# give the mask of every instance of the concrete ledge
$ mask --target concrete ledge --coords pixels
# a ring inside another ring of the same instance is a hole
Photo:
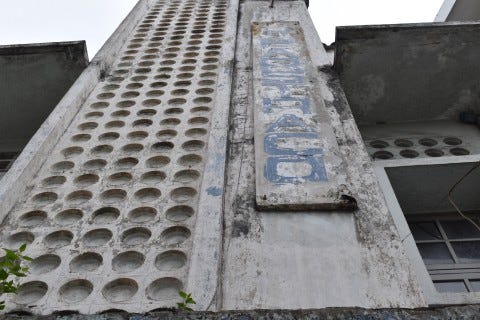
[[[207,320],[211,319],[220,320],[286,320],[303,319],[308,320],[331,319],[342,320],[346,319],[367,320],[392,320],[409,319],[424,320],[453,319],[478,319],[480,316],[480,305],[465,305],[467,306],[415,309],[374,309],[352,308],[329,308],[314,310],[261,310],[243,311],[205,312],[181,312],[176,310],[156,312],[145,314],[131,314],[124,312],[108,312],[98,315],[61,314],[48,316],[31,316],[23,314],[9,314],[0,316],[0,320],[20,319],[25,320],[51,320],[55,319],[70,320],[105,320],[109,319],[122,320],[181,320],[185,319],[190,320]]]
[[[42,165],[66,129],[98,82],[108,73],[118,55],[120,49],[133,29],[154,0],[141,0],[133,9],[103,46],[88,66],[65,95],[26,146],[12,167],[0,182],[0,221],[3,221],[8,213],[25,192],[30,182]]]

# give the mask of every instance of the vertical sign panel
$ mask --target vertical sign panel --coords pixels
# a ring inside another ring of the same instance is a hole
[[[316,89],[315,72],[306,47],[302,30],[297,22],[267,22],[252,24],[254,77],[253,81],[254,97],[256,182],[256,200],[258,208],[268,210],[348,209],[355,205],[344,196],[348,193],[345,184],[344,164],[339,154],[337,142],[320,95]]]

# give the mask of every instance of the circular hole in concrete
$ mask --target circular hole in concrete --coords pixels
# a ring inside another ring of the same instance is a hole
[[[196,104],[207,104],[212,102],[214,100],[210,97],[198,97],[193,100],[193,102]]]
[[[56,215],[55,219],[58,224],[63,225],[71,225],[76,223],[82,219],[83,215],[82,211],[78,209],[68,209],[60,212]]]
[[[167,126],[176,126],[180,124],[181,122],[181,120],[176,118],[169,118],[162,120],[160,123],[160,125]]]
[[[409,140],[405,139],[396,139],[394,142],[395,145],[399,147],[408,148],[413,146],[413,142]]]
[[[98,224],[109,223],[116,221],[120,215],[120,211],[118,209],[111,207],[104,207],[95,211],[92,215],[92,219],[94,223],[100,223]]]
[[[86,133],[80,133],[82,134],[77,134],[72,137],[71,140],[74,142],[85,142],[91,139],[92,137],[92,136]]]
[[[24,244],[29,244],[33,242],[35,238],[35,237],[32,232],[23,231],[11,235],[9,236],[7,241],[9,245],[11,250],[15,250],[19,248]]]
[[[139,92],[135,91],[128,91],[121,94],[122,98],[134,98],[139,96],[140,94]]]
[[[162,130],[158,132],[157,132],[156,136],[161,140],[169,140],[173,138],[177,135],[177,131],[170,129],[166,129],[168,130]]]
[[[97,111],[95,112],[90,112],[84,115],[86,116],[83,116],[87,119],[93,119],[91,120],[100,118],[105,114],[102,112]]]
[[[133,178],[131,174],[127,172],[120,172],[113,174],[108,177],[109,184],[112,185],[117,186],[124,185],[130,182],[132,179]]]
[[[86,299],[90,295],[93,290],[93,286],[91,282],[83,279],[78,279],[76,280],[70,281],[66,283],[61,287],[59,291],[60,299],[65,302],[72,303],[79,302]]]
[[[98,137],[99,142],[100,141],[105,142],[109,141],[113,141],[119,138],[120,136],[120,134],[116,132],[107,132],[102,134]]]
[[[175,189],[171,191],[170,195],[172,199],[173,200],[180,203],[190,201],[196,196],[197,192],[194,188],[188,187],[181,187]]]
[[[443,142],[448,145],[452,145],[453,146],[462,144],[462,140],[458,138],[454,137],[447,137],[443,139]]]
[[[117,110],[119,111],[115,111],[111,113],[111,116],[115,118],[121,118],[126,117],[130,115],[130,111],[126,110]]]
[[[202,128],[192,128],[194,129],[190,129],[185,132],[185,135],[192,138],[198,138],[206,135],[207,134],[207,130]]]
[[[109,105],[109,103],[107,102],[96,102],[92,104],[89,106],[93,109],[103,109],[108,107]]]
[[[211,86],[215,84],[215,81],[211,80],[202,80],[198,82],[198,85],[202,86],[211,85]]]
[[[388,142],[381,140],[375,140],[370,142],[370,146],[373,148],[380,149],[388,147]]]
[[[458,156],[462,156],[469,155],[470,153],[470,151],[464,148],[453,148],[449,150],[452,155]]]
[[[130,272],[139,268],[142,266],[145,260],[145,256],[142,253],[134,251],[128,251],[119,254],[113,258],[112,262],[112,266],[113,270],[121,273]]]
[[[66,198],[67,202],[74,205],[79,205],[88,201],[93,197],[93,195],[90,191],[84,190],[80,190],[70,193]]]
[[[200,175],[200,174],[198,171],[194,170],[181,170],[183,171],[178,171],[174,176],[174,180],[178,182],[184,183],[188,183],[196,180],[199,179]]]
[[[155,265],[158,270],[163,271],[171,271],[182,268],[186,264],[187,258],[185,254],[181,251],[171,250],[172,251],[167,251],[157,256],[155,260]]]
[[[137,116],[141,116],[150,117],[154,116],[157,112],[156,110],[152,109],[142,109],[137,112]]]
[[[99,176],[95,174],[83,174],[85,175],[78,176],[74,181],[75,184],[80,187],[87,187],[96,183],[99,181]]]
[[[180,108],[169,108],[164,111],[164,113],[167,115],[178,115],[183,113],[184,111],[184,109]]]
[[[423,138],[419,140],[419,144],[423,145],[424,146],[431,147],[436,145],[439,143],[436,140],[428,138]]]
[[[161,182],[165,180],[166,176],[166,175],[164,172],[160,171],[149,171],[151,172],[144,173],[141,177],[141,182],[145,184],[148,184],[153,185]]]
[[[137,127],[144,128],[151,126],[153,123],[153,121],[149,119],[141,119],[134,121],[132,124],[133,127]]]
[[[135,101],[129,100],[123,100],[125,101],[121,101],[116,104],[117,107],[120,108],[129,108],[135,105]]]
[[[107,300],[111,302],[122,302],[126,301],[130,299],[135,295],[138,290],[138,285],[134,280],[125,278],[121,278],[110,282],[102,289],[102,294],[105,298]]]
[[[182,144],[182,148],[185,150],[190,152],[195,151],[201,150],[205,145],[206,144],[202,141],[198,140],[191,140]]]
[[[161,88],[167,86],[167,82],[161,81],[157,81],[159,82],[155,82],[150,85],[153,88]]]
[[[167,229],[162,232],[161,236],[162,240],[166,245],[171,246],[176,246],[181,244],[185,241],[190,237],[190,230],[184,227],[179,226],[175,226]]]
[[[140,207],[130,211],[128,215],[130,221],[137,223],[143,223],[151,221],[154,219],[157,213],[156,209],[149,207]]]
[[[88,232],[84,235],[83,240],[84,245],[88,247],[96,247],[104,245],[109,242],[113,235],[111,231],[107,229],[96,229]]]
[[[43,223],[47,217],[47,213],[44,211],[39,210],[35,210],[33,211],[27,212],[22,215],[19,219],[19,225],[25,227],[32,227],[37,226]]]
[[[40,256],[36,258],[31,262],[29,266],[29,270],[31,273],[36,275],[43,274],[50,272],[54,270],[60,265],[61,261],[60,257],[56,255],[52,254],[46,254]]]
[[[20,285],[17,291],[15,298],[16,302],[22,304],[30,304],[39,300],[44,297],[48,290],[48,286],[46,283],[39,281],[31,281]]]
[[[102,94],[98,94],[97,97],[98,99],[102,100],[106,99],[110,99],[114,97],[116,95],[112,93],[100,93]],[[127,72],[129,71],[127,70],[126,70]],[[121,70],[116,70],[119,71]]]
[[[209,107],[205,106],[198,106],[200,107],[195,107],[191,109],[191,112],[194,113],[202,113],[209,112],[211,109]]]
[[[444,152],[438,149],[427,149],[426,151],[425,149],[425,154],[431,157],[440,157],[444,155]]]
[[[158,97],[163,95],[164,93],[164,91],[162,90],[150,90],[152,91],[148,91],[146,94],[147,97]]]
[[[149,299],[158,301],[173,300],[177,299],[178,293],[184,287],[181,281],[175,278],[169,277],[161,278],[154,281],[147,287],[146,292],[147,296]]]
[[[210,120],[206,117],[194,117],[189,120],[188,123],[192,125],[203,125],[208,123],[209,121]]]
[[[170,162],[170,158],[166,156],[156,156],[148,159],[146,162],[147,167],[152,168],[161,168],[169,164]]]
[[[373,154],[373,158],[376,159],[385,160],[393,158],[393,154],[391,152],[385,151],[378,151]]]
[[[137,158],[131,157],[126,157],[128,158],[123,158],[118,160],[115,164],[115,166],[119,169],[130,169],[134,167],[138,164],[139,160]]]
[[[41,192],[43,193],[39,193],[34,196],[33,195],[32,202],[34,203],[42,206],[50,204],[56,201],[58,197],[58,196],[56,193],[52,192]]]
[[[60,161],[62,162],[58,162],[52,165],[51,170],[54,172],[63,172],[71,169],[74,167],[74,163],[70,161]]]
[[[183,166],[190,167],[197,165],[202,162],[202,157],[198,155],[194,154],[187,154],[189,155],[185,155],[179,158],[178,163]]]
[[[130,246],[139,245],[146,242],[150,239],[151,235],[151,231],[146,228],[137,227],[126,230],[122,233],[121,237],[121,241],[126,245]]]
[[[132,144],[128,144],[122,147],[122,151],[126,153],[138,153],[144,149],[142,148],[144,148],[142,144],[134,143],[130,143]]]
[[[159,142],[152,145],[152,151],[162,153],[168,152],[172,150],[174,148],[174,144],[170,142],[166,141],[162,142]]]
[[[42,186],[44,186],[46,188],[55,188],[59,187],[65,183],[66,182],[66,178],[63,176],[52,176],[42,180]]]
[[[100,196],[103,202],[107,203],[112,204],[124,201],[127,195],[126,191],[125,191],[121,189],[109,189],[111,190],[104,191]]]
[[[115,121],[111,121],[105,124],[105,128],[114,129],[116,129],[121,128],[125,126],[125,122],[120,120],[113,120]]]
[[[78,128],[79,130],[86,131],[90,131],[96,129],[98,127],[98,123],[93,121],[89,121],[91,122],[86,122],[79,125]]]
[[[83,164],[84,168],[90,170],[98,170],[102,169],[107,165],[107,161],[102,159],[94,159],[88,161]]]
[[[161,102],[161,100],[157,99],[147,99],[142,102],[142,105],[150,108],[154,107],[160,104]]]
[[[192,207],[183,205],[178,205],[180,206],[176,206],[169,208],[166,212],[166,218],[171,221],[177,222],[181,222],[186,220],[191,217],[194,213],[194,209]]]
[[[144,188],[139,190],[134,194],[134,195],[137,200],[141,202],[148,202],[156,200],[161,196],[161,191],[155,188]]]
[[[128,139],[133,140],[140,141],[138,140],[143,140],[148,137],[148,133],[145,131],[133,131],[135,132],[130,132],[127,136]]]
[[[103,263],[103,258],[100,254],[92,252],[87,252],[82,254],[81,254],[72,259],[69,266],[71,272],[80,273],[87,272],[91,272],[97,270]]]
[[[52,249],[55,248],[60,248],[66,246],[70,244],[73,238],[73,233],[67,230],[60,230],[51,233],[44,238],[44,242],[46,246],[47,247]]]
[[[113,147],[110,145],[99,145],[91,149],[92,154],[97,155],[106,155],[112,152],[113,151]]]
[[[415,158],[419,156],[419,153],[417,151],[408,149],[405,149],[400,151],[400,155],[405,158]]]

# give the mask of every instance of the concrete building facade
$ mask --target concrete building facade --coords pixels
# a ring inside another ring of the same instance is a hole
[[[14,248],[28,242],[27,254],[34,257],[28,277],[24,279],[18,293],[7,300],[8,311],[48,315],[57,312],[100,313],[115,310],[144,313],[175,306],[180,289],[193,294],[198,311],[270,309],[320,309],[329,307],[394,308],[424,308],[438,305],[475,304],[480,302],[480,257],[478,229],[458,214],[448,201],[452,194],[469,217],[478,223],[475,183],[480,173],[471,174],[452,191],[456,183],[478,160],[478,127],[457,120],[460,115],[473,117],[478,109],[477,65],[458,70],[460,56],[468,63],[480,48],[472,36],[480,28],[479,24],[432,24],[344,28],[338,29],[334,65],[315,31],[304,1],[177,0],[141,0],[48,117],[0,183],[0,210],[2,221],[2,245]],[[450,40],[461,44],[451,50]]]

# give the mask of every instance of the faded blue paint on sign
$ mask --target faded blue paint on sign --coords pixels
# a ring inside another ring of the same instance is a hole
[[[210,195],[215,196],[220,196],[222,193],[222,189],[218,187],[210,187],[207,189],[207,193]]]
[[[262,79],[263,107],[264,119],[271,121],[271,125],[267,128],[264,138],[264,150],[267,155],[264,171],[265,178],[270,182],[279,184],[292,183],[297,184],[305,181],[314,182],[328,181],[323,156],[323,150],[319,146],[320,135],[313,128],[307,124],[312,114],[311,99],[309,95],[309,82],[305,75],[305,67],[299,50],[302,46],[294,36],[292,28],[283,27],[273,29],[267,28],[262,28],[260,39],[261,52],[260,63]],[[287,171],[280,172],[278,168],[282,165],[287,166],[294,164],[302,164],[310,168],[310,172],[301,174],[297,172]]]

